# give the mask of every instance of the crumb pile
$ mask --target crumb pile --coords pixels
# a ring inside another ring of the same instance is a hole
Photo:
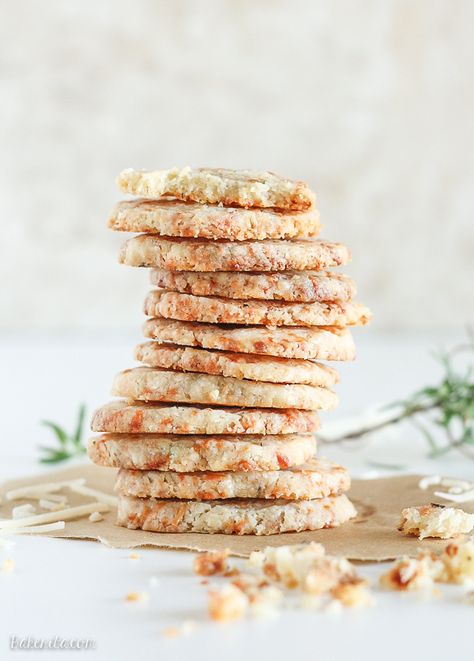
[[[240,534],[271,534],[337,526],[355,516],[355,509],[345,494],[351,481],[345,468],[315,457],[319,410],[332,410],[338,401],[332,389],[338,380],[338,372],[324,362],[354,359],[354,346],[349,327],[368,323],[371,311],[353,300],[356,286],[348,277],[330,270],[350,261],[350,251],[342,244],[319,240],[320,223],[314,194],[305,183],[262,172],[209,169],[175,169],[152,171],[124,170],[117,179],[121,190],[138,198],[118,203],[108,220],[110,229],[138,233],[123,244],[118,260],[126,265],[149,268],[153,289],[145,299],[145,341],[135,349],[135,359],[142,364],[117,374],[111,394],[119,398],[95,411],[91,429],[101,434],[92,438],[87,452],[94,463],[120,469],[116,486],[119,497],[118,525],[158,532],[190,532]]]

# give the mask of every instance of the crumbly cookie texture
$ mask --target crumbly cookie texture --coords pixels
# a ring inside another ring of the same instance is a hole
[[[187,436],[143,434],[104,434],[89,440],[88,453],[92,461],[99,465],[118,468],[185,472],[204,471],[273,471],[303,464],[312,458],[317,450],[315,436],[290,434],[282,436],[214,436]]]
[[[220,622],[229,622],[241,619],[246,613],[248,606],[248,599],[244,593],[238,588],[231,583],[217,590],[209,590],[208,610],[209,616],[212,620]]]
[[[152,401],[162,401],[270,408],[289,408],[313,410],[329,410],[337,405],[338,399],[334,392],[326,388],[297,384],[276,384],[236,379],[228,377],[194,373],[182,373],[154,368],[140,367],[123,371],[116,376],[113,382],[112,395],[135,400]]]
[[[407,535],[415,535],[421,540],[427,537],[432,537],[444,539],[448,539],[460,534],[470,533],[474,527],[474,514],[465,513],[462,509],[432,505],[427,505],[418,507],[411,507],[403,509],[399,526],[399,530]]]
[[[145,233],[186,238],[204,238],[209,239],[248,240],[309,238],[317,236],[320,230],[319,213],[314,207],[307,211],[277,211],[273,209],[248,209],[219,206],[212,206],[181,202],[176,200],[137,200],[118,202],[107,221],[110,229],[121,231]]]
[[[178,371],[195,372],[218,375],[254,381],[262,381],[274,383],[297,383],[328,387],[334,385],[339,379],[339,374],[335,370],[323,364],[309,361],[209,350],[198,348],[162,344],[152,341],[137,345],[135,352],[135,359],[151,367],[170,369]]]
[[[228,206],[249,207],[270,207],[293,210],[305,210],[314,205],[315,195],[305,182],[285,178],[273,173],[264,171],[220,169],[214,168],[175,168],[160,170],[142,170],[126,169],[118,175],[117,184],[122,192],[149,198],[160,198],[164,196],[171,196],[180,200],[196,202],[200,204],[220,204]]]
[[[412,558],[405,556],[397,560],[388,572],[382,575],[379,580],[381,586],[393,590],[402,591],[421,590],[432,586],[436,576],[442,571],[442,563],[433,556],[429,554],[421,554],[416,558]]]
[[[280,435],[297,433],[302,434],[314,432],[319,428],[319,418],[315,412],[295,409],[286,409],[280,410],[225,407],[214,407],[137,402],[122,400],[116,400],[101,407],[93,414],[91,425],[92,431],[131,434],[146,433],[153,434],[233,434]]]
[[[338,494],[348,490],[350,486],[350,478],[347,469],[326,460],[313,459],[302,466],[274,471],[246,472],[212,472],[184,473],[156,471],[120,470],[115,488],[119,494],[143,498],[152,497],[161,499],[168,498],[199,500],[213,500],[235,498],[282,499],[287,500],[309,500]]]
[[[348,329],[339,329],[335,327],[318,328],[312,327],[298,327],[230,326],[177,321],[161,318],[154,318],[146,321],[143,328],[146,337],[181,345],[243,353],[301,359],[318,360],[337,360],[342,361],[353,360],[355,356],[355,348],[352,336]]]
[[[150,269],[150,279],[152,284],[163,289],[201,296],[216,296],[233,299],[250,299],[277,300],[299,303],[308,303],[330,301],[347,301],[352,299],[356,292],[355,284],[348,276],[338,273],[311,271],[292,271],[272,273],[207,272],[201,273],[189,271],[169,271],[161,269]]]
[[[373,600],[366,581],[357,574],[355,568],[346,558],[326,555],[323,546],[314,542],[304,544],[275,547],[267,547],[262,551],[252,553],[247,564],[250,572],[244,573],[234,568],[228,568],[223,575],[231,577],[221,590],[221,595],[229,585],[238,589],[248,599],[248,608],[239,613],[239,618],[248,613],[260,617],[268,617],[276,614],[276,609],[289,593],[285,588],[300,593],[300,605],[304,608],[331,610],[336,606],[353,608],[373,605]],[[221,613],[225,619],[225,607]]]
[[[194,558],[193,567],[195,573],[200,576],[209,576],[225,574],[229,569],[227,559],[230,553],[229,549],[225,549],[221,551],[213,551],[201,553]]]
[[[348,582],[356,578],[356,572],[354,567],[347,559],[334,556],[326,556],[323,545],[315,543],[290,546],[276,547],[268,547],[263,551],[251,553],[249,562],[251,566],[259,567],[270,580],[282,583],[288,588],[293,589],[297,588],[312,595],[321,595],[328,592],[342,582]]]
[[[361,304],[353,302],[333,302],[297,303],[257,300],[241,300],[199,296],[175,292],[153,290],[146,298],[144,308],[145,314],[152,317],[160,316],[177,320],[207,323],[264,325],[269,326],[329,326],[342,327],[367,324],[371,317],[370,310]]]
[[[442,582],[460,584],[474,580],[474,538],[465,540],[455,541],[448,544],[444,549],[440,557],[443,567],[438,579]]]
[[[395,590],[417,590],[432,587],[435,582],[461,584],[474,580],[474,539],[451,541],[440,554],[420,551],[417,557],[413,558],[404,557],[397,559],[389,571],[380,577],[381,586]]]
[[[119,496],[117,524],[125,527],[156,532],[182,532],[267,535],[294,531],[313,530],[338,526],[357,515],[354,507],[345,495],[341,495],[322,499],[294,501],[237,500],[200,502],[194,501],[145,499],[123,496]]]
[[[119,262],[130,266],[141,267],[154,267],[174,271],[196,271],[203,272],[226,271],[234,272],[249,271],[322,270],[347,263],[351,257],[349,251],[343,244],[314,240],[296,240],[292,241],[278,240],[254,241],[216,241],[201,239],[166,238],[148,234],[142,234],[129,239],[122,245],[119,255]]]

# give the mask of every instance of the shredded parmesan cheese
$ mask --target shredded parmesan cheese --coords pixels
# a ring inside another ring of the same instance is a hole
[[[80,485],[85,483],[85,478],[79,478],[77,479],[59,482],[41,483],[35,485],[31,485],[8,491],[5,496],[8,501],[27,498],[38,499],[42,498],[47,494],[57,492],[66,487],[70,487],[72,485]]]
[[[35,513],[35,507],[30,504],[25,504],[12,508],[12,518],[15,519],[23,518]]]
[[[438,475],[433,475],[422,478],[419,482],[420,489],[425,490],[432,486],[438,485],[448,490],[445,491],[435,491],[436,496],[452,502],[463,503],[469,502],[474,500],[474,483],[464,480],[453,478],[444,478]]]
[[[51,500],[45,499],[40,499],[39,502],[39,506],[43,509],[49,510],[52,511],[57,511],[64,508],[67,504],[63,501],[57,502]]]
[[[471,490],[467,490],[460,493],[452,493],[448,492],[436,491],[435,494],[437,497],[442,498],[449,501],[459,503],[464,503],[469,502],[474,500],[474,488],[469,489]]]
[[[92,512],[88,518],[90,522],[98,522],[103,520],[103,517],[101,513],[96,511],[94,512]]]
[[[14,534],[21,534],[42,533],[53,532],[59,530],[65,529],[65,521],[55,521],[57,522],[46,524],[29,526],[27,527],[14,528]]]
[[[89,514],[96,511],[104,512],[109,510],[108,504],[95,502],[79,506],[67,508],[62,510],[29,516],[25,517],[20,520],[10,519],[0,520],[0,530],[14,530],[15,528],[24,527],[47,523],[53,523],[60,520],[68,520]]]
[[[96,498],[100,502],[105,503],[113,507],[116,507],[118,503],[118,498],[104,492],[88,487],[82,483],[80,484],[70,484],[69,487],[72,491],[79,494]]]

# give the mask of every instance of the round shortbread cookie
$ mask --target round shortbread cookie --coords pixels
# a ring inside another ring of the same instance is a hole
[[[265,271],[306,270],[321,270],[347,263],[350,258],[349,250],[342,244],[311,240],[297,240],[293,241],[277,240],[253,241],[225,241],[197,239],[166,238],[148,234],[142,234],[129,239],[122,245],[119,256],[119,261],[124,264],[139,267],[155,267],[175,271],[200,271],[204,272],[223,271]]]
[[[227,377],[195,373],[185,373],[146,367],[137,367],[120,372],[114,379],[112,390],[114,396],[143,401],[165,401],[206,404],[259,408],[291,408],[313,410],[328,410],[334,408],[338,402],[336,394],[327,388],[298,384],[277,384],[236,379]]]
[[[328,326],[345,327],[351,325],[366,325],[372,316],[370,310],[361,304],[353,302],[339,302],[291,303],[275,301],[229,299],[214,297],[195,296],[190,294],[152,290],[145,299],[144,311],[146,315],[154,317],[160,316],[177,320],[208,323],[278,326]]]
[[[176,321],[162,318],[153,318],[146,321],[143,328],[145,336],[163,342],[169,342],[174,344],[235,352],[291,358],[346,361],[355,359],[355,348],[351,333],[348,329],[306,327],[295,327],[229,326]]]
[[[355,517],[357,513],[353,505],[344,494],[321,499],[293,501],[244,500],[216,501],[201,502],[197,501],[145,499],[123,496],[119,496],[117,523],[124,527],[154,532],[179,533],[206,533],[268,535],[336,527]]]
[[[141,170],[127,169],[121,172],[117,180],[118,185],[122,192],[149,198],[160,198],[164,196],[171,196],[181,200],[196,202],[200,204],[219,204],[242,207],[272,207],[283,209],[304,210],[309,208],[314,204],[315,196],[307,184],[301,181],[288,179],[276,174],[266,171],[240,170],[209,168],[174,168],[164,170]]]
[[[247,299],[280,300],[288,302],[304,303],[351,300],[356,292],[355,283],[345,275],[327,272],[307,271],[297,271],[274,273],[203,272],[169,271],[153,268],[150,273],[152,284],[163,289],[201,296],[216,296],[233,299]]]
[[[163,344],[153,341],[137,345],[134,358],[150,367],[155,367],[180,371],[219,375],[233,378],[276,383],[298,383],[310,385],[329,387],[338,382],[339,376],[335,369],[322,364],[310,361],[243,354]]]
[[[319,418],[315,412],[295,409],[274,410],[268,409],[245,409],[218,407],[212,407],[136,402],[117,400],[103,406],[94,412],[90,428],[96,432],[170,434],[227,434],[280,435],[297,433],[302,434],[314,432],[319,428]]]
[[[316,453],[316,438],[311,435],[259,436],[193,436],[138,434],[134,435],[120,434],[104,434],[89,440],[88,453],[91,460],[98,465],[119,468],[184,472],[207,471],[274,471],[306,463]]]
[[[239,240],[288,239],[300,237],[316,237],[320,230],[319,212],[314,208],[304,212],[278,211],[271,209],[247,209],[218,206],[208,206],[171,200],[140,200],[124,201],[117,204],[108,220],[108,226],[114,230],[145,233],[186,238],[197,238]]]
[[[351,484],[348,470],[324,459],[318,460],[314,459],[302,466],[276,471],[246,472],[213,472],[179,473],[167,471],[143,471],[120,469],[115,490],[122,495],[144,498],[152,497],[161,499],[165,498],[197,500],[211,500],[235,498],[279,499],[290,500],[309,500],[338,494],[348,490]]]

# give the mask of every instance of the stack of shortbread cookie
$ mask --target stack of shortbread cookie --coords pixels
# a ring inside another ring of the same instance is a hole
[[[347,263],[351,255],[345,245],[313,239],[321,230],[313,192],[303,183],[265,172],[186,168],[155,171],[124,170],[117,180],[122,191],[140,198],[119,203],[108,222],[114,230],[142,233],[126,241],[121,250],[120,261],[131,266],[149,267],[154,290],[146,297],[144,334],[150,340],[137,346],[135,356],[143,365],[120,373],[114,380],[113,394],[121,398],[97,410],[92,420],[92,430],[103,434],[90,440],[89,455],[96,464],[120,468],[116,489],[119,495],[118,523],[126,527],[161,532],[269,534],[337,526],[354,516],[356,510],[344,494],[351,482],[345,468],[315,457],[319,410],[333,409],[338,400],[331,388],[338,380],[337,371],[317,360],[352,360],[355,348],[348,326],[367,323],[371,312],[352,300],[356,289],[350,278],[327,269]]]

